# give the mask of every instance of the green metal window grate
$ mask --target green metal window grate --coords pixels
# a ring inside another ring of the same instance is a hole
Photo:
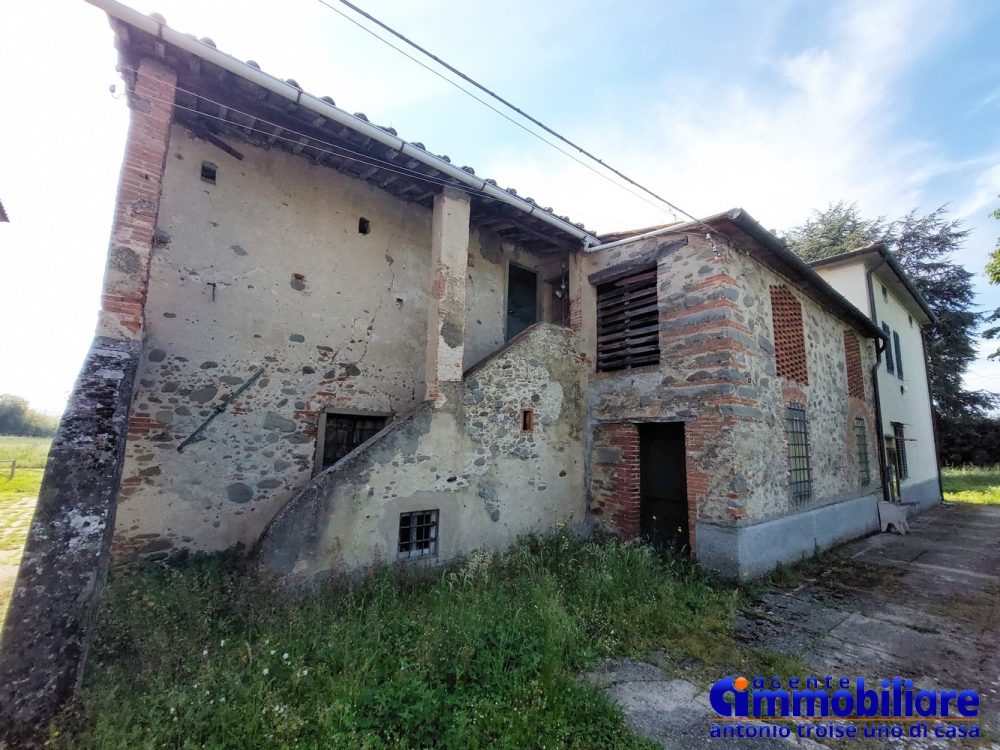
[[[810,450],[806,414],[804,406],[797,404],[789,404],[786,408],[786,431],[789,467],[789,485],[791,500],[794,505],[800,505],[810,501],[812,494],[812,482],[810,460]]]
[[[854,431],[856,442],[857,458],[860,482],[861,486],[868,486],[871,482],[871,476],[866,425],[863,418],[857,417],[854,421]]]
[[[901,481],[909,477],[904,425],[900,423],[892,423],[893,429],[898,477]]]
[[[400,515],[399,526],[398,558],[403,559],[435,555],[437,551],[438,511],[433,510],[404,513]]]

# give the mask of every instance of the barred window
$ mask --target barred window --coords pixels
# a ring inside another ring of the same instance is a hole
[[[659,313],[657,301],[656,268],[654,267],[597,287],[597,370],[601,372],[621,370],[659,363],[660,358],[659,339]]]
[[[784,285],[770,286],[776,370],[778,376],[807,385],[809,381],[801,304],[792,292]]]
[[[386,415],[326,413],[321,415],[317,434],[318,450],[317,457],[318,471],[331,466],[386,427],[388,419]]]
[[[789,404],[786,408],[786,430],[789,470],[789,484],[791,500],[796,505],[804,504],[810,500],[812,495],[812,483],[807,420],[804,406],[797,404]]]
[[[906,447],[905,429],[903,424],[899,423],[892,423],[896,456],[896,465],[899,481],[909,477]]]
[[[857,459],[860,481],[861,486],[868,486],[871,482],[871,477],[867,433],[865,420],[860,417],[854,419],[854,431],[856,443]]]
[[[435,555],[437,551],[438,523],[438,510],[427,510],[400,514],[399,526],[398,558],[402,559]]]

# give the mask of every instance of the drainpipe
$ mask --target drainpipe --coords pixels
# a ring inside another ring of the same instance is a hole
[[[887,503],[890,499],[890,495],[885,470],[887,459],[885,447],[884,431],[878,379],[878,369],[882,360],[881,355],[888,345],[888,340],[883,344],[880,339],[876,339],[876,361],[870,370],[870,375],[873,387],[876,422],[876,434],[880,466],[880,470],[883,498]],[[871,320],[877,327],[878,321],[876,311],[872,277],[875,270],[886,262],[882,259],[879,263],[866,271],[866,282]]]
[[[939,488],[939,493],[940,501],[943,502],[943,483],[941,467],[941,458],[939,446],[937,420],[937,416],[932,403],[929,403],[931,415],[932,430],[937,468],[937,477]],[[930,384],[931,384],[924,331],[922,326],[920,332],[923,360],[925,372],[925,377],[928,389],[928,394],[930,394]]]
[[[109,15],[146,32],[167,43],[224,69],[329,120],[341,124],[432,168],[452,179],[539,220],[581,241],[585,246],[599,244],[599,239],[574,224],[559,218],[541,208],[455,166],[366,121],[352,115],[279,79],[261,71],[192,37],[174,30],[156,18],[145,15],[114,0],[86,0],[92,5],[104,11]]]

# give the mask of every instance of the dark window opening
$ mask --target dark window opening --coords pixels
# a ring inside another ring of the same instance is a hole
[[[913,326],[913,320],[912,316],[908,316],[908,324],[911,329]]]
[[[871,482],[871,476],[868,447],[867,432],[864,418],[857,417],[854,421],[854,431],[856,443],[857,457],[859,476],[861,486],[868,486]]]
[[[659,314],[657,298],[657,271],[655,267],[597,287],[597,371],[602,372],[629,369],[658,363],[660,359],[659,332]]]
[[[388,420],[388,416],[356,415],[328,413],[321,415],[323,422],[321,426],[322,441],[321,470],[331,466],[384,428]]]
[[[807,420],[804,406],[797,404],[789,404],[786,408],[786,430],[789,470],[789,482],[791,501],[796,505],[804,504],[811,499],[812,484]]]
[[[201,171],[200,175],[202,180],[211,184],[216,184],[218,165],[208,161],[203,161],[201,164]]]
[[[903,423],[892,423],[895,453],[895,459],[896,469],[899,480],[907,479],[909,475],[906,447],[905,429]]]
[[[398,558],[403,559],[436,555],[437,551],[438,523],[438,510],[427,510],[400,514],[399,525]]]
[[[882,295],[884,301],[888,302],[888,293],[886,288],[883,284],[881,287],[881,291]]]
[[[529,433],[534,431],[534,410],[527,408],[521,410],[521,433]]]
[[[536,273],[511,264],[508,269],[507,311],[506,326],[506,340],[509,340],[538,321],[538,277]]]
[[[890,341],[887,344],[884,351],[887,371],[891,374],[895,373],[895,368],[891,344],[891,332],[889,327],[886,323],[882,323],[881,326],[883,332]]]
[[[895,359],[896,371],[898,378],[902,380],[904,378],[903,365],[901,354],[900,339],[898,333],[894,331],[892,335],[894,350],[895,348]]]
[[[358,224],[358,232],[361,234],[366,235],[370,233],[371,229],[371,223],[367,218],[361,217]]]

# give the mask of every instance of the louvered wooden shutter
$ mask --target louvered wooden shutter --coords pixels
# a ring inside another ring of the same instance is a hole
[[[658,363],[660,354],[659,343],[659,315],[657,301],[656,268],[654,267],[597,287],[597,370],[602,372],[633,368]]]

